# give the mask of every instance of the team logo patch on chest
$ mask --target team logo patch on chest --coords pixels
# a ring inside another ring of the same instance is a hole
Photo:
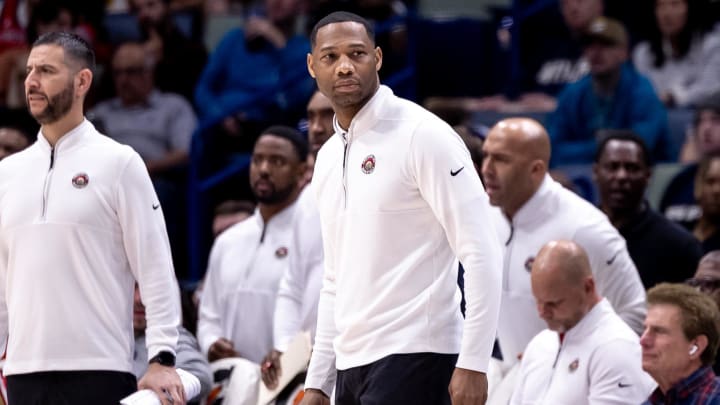
[[[286,247],[279,247],[275,252],[275,256],[280,259],[285,258],[288,254],[288,248]]]
[[[579,366],[579,359],[576,359],[570,363],[568,367],[568,371],[571,373],[577,370]]]
[[[370,174],[374,171],[376,164],[376,160],[375,156],[371,154],[366,157],[363,161],[361,167],[362,171],[366,174]]]
[[[81,189],[87,186],[89,182],[89,176],[85,173],[77,173],[72,179],[72,185],[76,188]]]

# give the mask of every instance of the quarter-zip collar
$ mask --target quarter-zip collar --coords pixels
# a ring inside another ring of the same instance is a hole
[[[377,123],[382,116],[383,106],[388,98],[392,97],[393,93],[391,89],[384,85],[380,85],[378,89],[375,93],[353,118],[350,123],[348,130],[342,128],[337,120],[337,115],[333,121],[334,131],[339,134],[350,134],[353,140],[365,133]],[[350,138],[345,140],[349,142]]]
[[[600,319],[608,313],[613,311],[612,307],[605,297],[602,300],[595,304],[587,314],[574,326],[565,332],[563,342],[578,341],[585,339],[592,333],[596,326],[600,324]]]
[[[258,207],[256,208],[253,216],[252,217],[258,228],[262,230],[261,235],[260,243],[263,242],[269,227],[275,228],[279,226],[282,227],[287,227],[291,225],[298,199],[297,199],[284,209],[274,215],[266,222],[264,221]]]
[[[63,150],[68,150],[78,145],[83,145],[85,139],[91,136],[92,130],[91,132],[92,124],[87,119],[83,119],[83,121],[77,126],[69,131],[59,138],[54,147],[49,142],[41,130],[39,132],[37,139],[38,144],[42,150],[49,153],[54,150],[57,152]]]
[[[539,188],[532,196],[515,214],[511,222],[512,226],[518,226],[522,227],[535,221],[543,221],[547,218],[555,215],[554,208],[548,203],[548,199],[546,196],[554,192],[554,187],[559,186],[547,173]]]

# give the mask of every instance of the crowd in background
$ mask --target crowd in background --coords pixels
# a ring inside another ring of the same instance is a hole
[[[407,0],[122,0],[87,3],[73,0],[4,0],[0,22],[0,159],[33,143],[39,127],[26,111],[24,89],[25,64],[32,42],[43,33],[60,30],[76,32],[94,47],[98,62],[93,90],[86,101],[87,118],[104,134],[135,149],[144,160],[164,211],[177,277],[186,281],[184,324],[195,333],[198,302],[203,292],[194,288],[207,267],[211,240],[268,204],[249,180],[247,165],[259,136],[273,124],[298,129],[306,136],[318,119],[308,106],[316,89],[306,64],[312,25],[331,11],[350,10],[371,20],[384,55],[380,78],[398,94],[422,104],[454,126],[467,145],[479,174],[483,177],[484,141],[490,128],[502,117],[532,116],[544,123],[552,150],[549,175],[598,206],[622,236],[645,290],[663,282],[682,282],[690,278],[717,297],[720,275],[714,267],[700,278],[694,277],[702,256],[720,249],[720,9],[712,0],[648,0],[637,2],[592,0],[524,1],[488,8],[490,16],[482,20],[486,35],[476,41],[485,45],[477,51],[472,38],[456,37],[452,46],[468,54],[486,51],[485,65],[473,80],[483,81],[482,87],[426,94],[421,80],[432,80],[439,88],[465,60],[433,60],[448,76],[421,76],[429,67],[418,65],[422,23],[433,18],[422,14],[422,2]],[[244,159],[246,163],[203,190],[194,189],[192,178],[211,178]],[[192,213],[187,196],[195,192],[207,194],[204,214]],[[298,192],[310,179],[318,143],[309,145],[307,176],[298,176]],[[672,168],[664,181],[651,181],[659,163]],[[199,249],[201,271],[193,270],[188,247]],[[199,214],[207,218],[200,229],[190,227],[190,218]],[[195,231],[207,236],[207,244],[189,244]],[[272,346],[256,350],[250,358],[259,363]],[[663,186],[652,202],[647,190],[655,183]],[[270,289],[276,295],[282,272],[278,271]],[[325,111],[325,133],[330,131],[331,112]],[[199,344],[206,356],[215,340]],[[272,304],[265,308],[271,319]],[[272,251],[278,258],[288,253]]]

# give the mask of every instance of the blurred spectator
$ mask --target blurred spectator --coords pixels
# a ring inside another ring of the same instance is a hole
[[[695,182],[695,193],[696,199],[700,207],[701,214],[698,220],[693,227],[693,234],[702,244],[703,253],[720,249],[720,157],[716,156],[703,160],[699,165]]]
[[[482,179],[482,171],[481,171],[483,159],[483,154],[482,147],[489,128],[482,126],[460,124],[453,127],[454,129],[460,136],[470,153],[475,169]]]
[[[196,403],[209,393],[212,383],[212,377],[210,368],[205,356],[201,353],[196,339],[188,330],[181,326],[178,328],[179,334],[177,344],[175,348],[176,360],[175,366],[184,370],[198,378],[201,386],[200,393],[194,398],[187,398],[188,403]],[[137,284],[135,286],[133,310],[133,325],[135,341],[133,364],[133,372],[139,380],[147,372],[148,363],[148,354],[145,336],[145,331],[147,324],[145,309],[140,294]]]
[[[696,104],[711,94],[720,91],[720,26],[714,32],[705,32],[701,24],[700,5],[701,0],[655,0],[656,27],[649,41],[639,44],[634,51],[633,60],[638,71],[649,78],[663,103],[671,107],[685,107]]]
[[[510,405],[547,404],[636,404],[648,397],[656,384],[641,368],[641,349],[638,336],[614,311],[610,303],[598,294],[587,254],[580,246],[570,241],[552,241],[543,246],[532,265],[531,278],[532,290],[540,317],[547,323],[547,328],[533,338],[522,357],[518,380]]]
[[[643,405],[689,404],[720,404],[720,380],[713,372],[711,366],[715,360],[718,347],[720,331],[720,313],[717,306],[713,300],[689,286],[663,283],[650,289],[647,296],[648,308],[644,331],[640,340],[642,347],[642,367],[658,383],[658,387]]]
[[[603,129],[631,129],[643,138],[651,152],[654,161],[666,161],[670,158],[667,114],[648,80],[637,72],[628,61],[628,38],[624,27],[617,20],[601,17],[593,20],[585,37],[584,54],[590,65],[590,74],[575,83],[568,85],[559,96],[557,109],[550,118],[548,127],[553,145],[553,166],[561,164],[580,164],[592,162],[597,146],[597,131]]]
[[[493,211],[492,219],[500,241],[504,244],[506,259],[504,265],[505,278],[498,327],[498,338],[504,361],[513,365],[532,338],[546,327],[536,312],[528,274],[537,253],[544,244],[555,239],[571,240],[583,247],[590,259],[591,268],[600,294],[607,298],[617,313],[630,327],[639,332],[644,318],[644,288],[627,250],[625,241],[601,211],[552,179],[546,172],[550,154],[550,143],[545,129],[536,121],[524,118],[512,118],[501,121],[491,129],[483,145],[484,157],[482,171],[484,182],[491,204],[499,209]]]
[[[686,280],[686,283],[712,298],[719,307],[720,305],[720,250],[713,250],[703,256],[692,279]],[[716,356],[713,368],[716,375],[720,372],[720,353]]]
[[[250,167],[250,183],[259,205],[252,217],[238,223],[219,235],[212,248],[200,303],[198,337],[202,350],[211,362],[230,357],[241,357],[258,365],[273,346],[273,317],[280,279],[287,267],[287,258],[289,251],[295,248],[291,239],[291,223],[296,210],[296,201],[300,191],[300,181],[306,169],[307,143],[297,129],[281,126],[275,126],[265,129],[255,144]]]
[[[18,110],[3,110],[0,113],[0,160],[5,158],[24,149],[36,141],[39,128],[37,122],[30,116],[25,108]]]
[[[171,0],[128,0],[130,4],[132,13],[137,16],[143,37],[145,51],[156,61],[155,72],[156,84],[160,90],[179,94],[183,96],[189,101],[193,100],[194,89],[207,60],[207,53],[202,43],[193,39],[186,37],[173,21],[169,7]]]
[[[640,137],[628,130],[609,130],[604,132],[596,156],[593,173],[600,195],[600,207],[620,233],[625,238],[630,255],[637,268],[644,286],[647,289],[661,282],[681,282],[692,276],[702,254],[700,245],[693,235],[678,225],[673,223],[652,209],[644,198],[651,174],[651,164],[646,146]]]
[[[720,155],[720,93],[718,93],[700,104],[696,109],[694,124],[685,146],[683,147],[685,160],[689,165],[676,174],[667,186],[660,203],[660,211],[671,220],[679,223],[687,228],[691,228],[700,215],[700,210],[695,199],[695,180],[698,166],[697,161],[708,157]]]
[[[184,99],[176,94],[161,92],[155,87],[152,56],[147,54],[141,44],[127,43],[120,46],[113,57],[111,69],[116,89],[117,97],[98,104],[88,115],[105,129],[107,135],[121,143],[132,146],[143,158],[152,177],[156,178],[182,167],[187,163],[192,134],[196,126],[196,118],[191,105]]]
[[[32,6],[26,32],[27,45],[3,51],[0,55],[0,106],[7,106],[11,108],[20,108],[25,107],[24,83],[27,57],[29,53],[30,45],[42,34],[53,31],[73,31],[75,22],[75,16],[68,5],[63,2],[50,0],[43,0]]]
[[[253,215],[256,205],[249,201],[227,200],[220,204],[215,208],[212,228],[213,236],[217,237],[224,231],[233,225],[246,219]]]
[[[196,119],[191,105],[180,95],[160,92],[155,88],[152,56],[145,53],[142,44],[128,43],[120,46],[113,57],[111,69],[118,97],[99,103],[87,116],[102,128],[108,136],[135,149],[144,160],[162,207],[171,244],[176,273],[180,278],[186,273],[185,199],[177,197],[184,194],[186,183],[186,171],[192,134],[196,126]]]
[[[559,0],[560,16],[554,7],[530,17],[518,28],[518,37],[520,74],[518,87],[519,97],[514,103],[500,97],[500,104],[493,105],[492,99],[487,100],[489,109],[496,109],[502,111],[553,111],[557,103],[556,97],[563,87],[578,80],[589,72],[589,66],[583,55],[581,44],[582,35],[588,30],[590,24],[594,19],[603,15],[603,0]]]
[[[310,49],[309,41],[306,37],[293,34],[296,16],[300,10],[300,0],[265,0],[267,16],[250,16],[243,27],[232,30],[225,35],[211,56],[203,72],[195,92],[195,101],[203,126],[219,124],[225,134],[233,136],[246,135],[245,140],[251,145],[260,129],[271,122],[297,121],[304,113],[304,108],[313,90],[312,78],[307,74],[306,57]]]
[[[357,14],[364,17],[374,24],[375,34],[375,42],[383,51],[383,65],[379,73],[382,82],[408,65],[408,51],[407,47],[408,37],[406,16],[408,12],[407,8],[401,0],[355,0],[357,7]]]

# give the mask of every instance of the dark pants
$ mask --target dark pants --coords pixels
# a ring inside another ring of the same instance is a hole
[[[448,387],[458,356],[454,354],[421,353],[391,355],[367,365],[338,371],[336,387],[336,405],[422,404],[435,405],[450,405]]]
[[[137,390],[137,382],[135,376],[129,373],[113,371],[58,371],[56,372],[42,372],[12,375],[7,377],[7,383],[8,403],[14,405],[81,405],[85,404],[102,405],[117,405],[119,401]]]

